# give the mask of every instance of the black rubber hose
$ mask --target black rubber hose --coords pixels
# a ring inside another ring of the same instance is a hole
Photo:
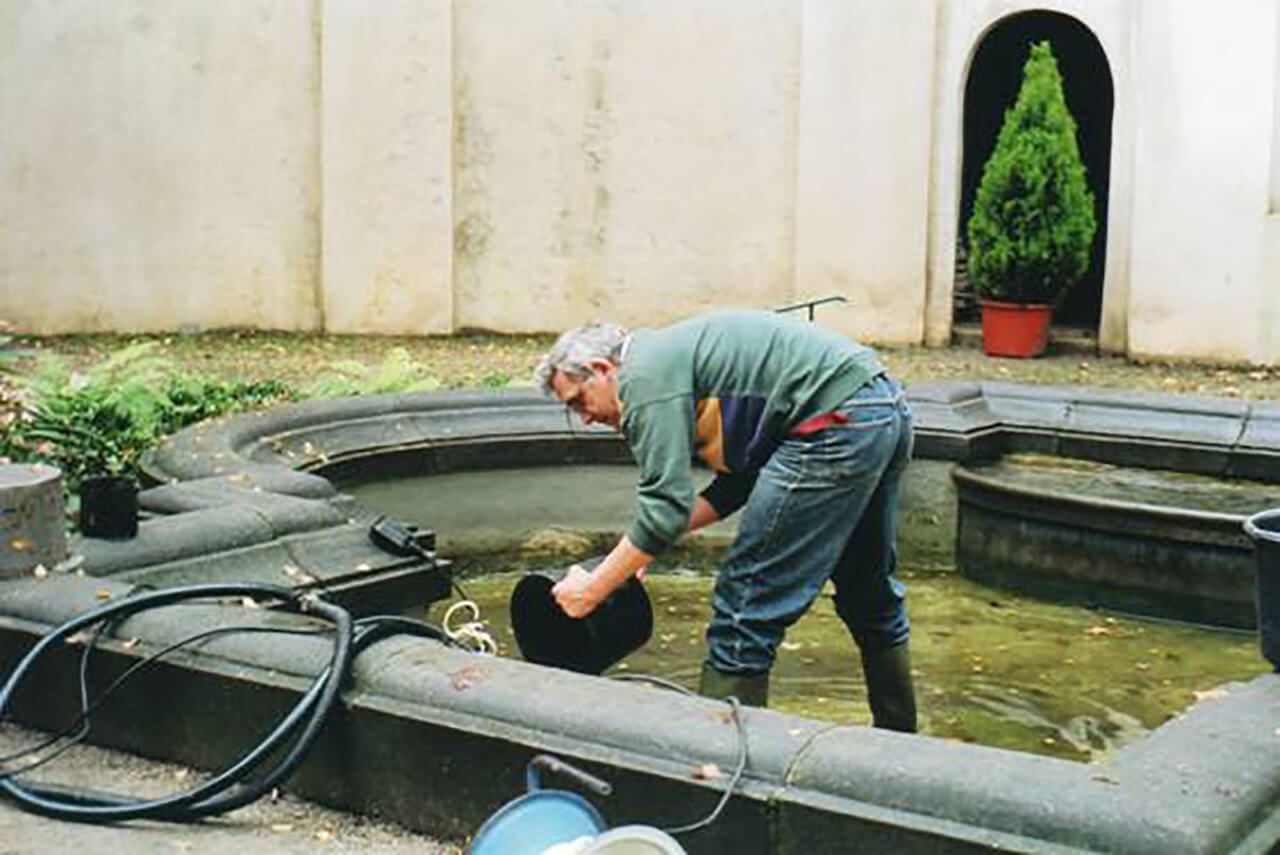
[[[428,623],[416,619],[394,615],[378,615],[355,620],[354,651],[358,654],[374,643],[394,635],[402,634],[430,638],[454,647],[460,646],[440,628]]]
[[[39,641],[14,668],[0,693],[1,718],[20,682],[36,661],[50,648],[81,629],[109,619],[118,620],[144,610],[193,599],[228,596],[269,598],[281,601],[293,611],[318,615],[335,625],[334,648],[328,665],[315,679],[311,687],[272,732],[237,763],[192,790],[161,799],[137,800],[70,791],[64,788],[23,785],[10,778],[0,778],[0,788],[30,811],[57,818],[83,822],[112,822],[144,818],[171,821],[188,821],[231,810],[256,800],[291,773],[313,743],[337,697],[353,656],[353,622],[346,610],[321,600],[301,598],[289,589],[271,585],[246,583],[183,586],[145,593],[102,606],[62,624]],[[260,762],[284,744],[301,728],[287,754],[261,779],[250,785],[242,783]]]

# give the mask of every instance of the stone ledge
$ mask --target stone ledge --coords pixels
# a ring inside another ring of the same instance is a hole
[[[736,818],[703,837],[691,838],[691,852],[710,852],[729,842],[740,853],[822,851],[887,834],[912,844],[905,851],[970,851],[976,846],[1145,853],[1232,852],[1276,808],[1280,787],[1280,741],[1273,733],[1280,700],[1280,675],[1226,687],[1108,763],[1091,765],[857,727],[833,727],[768,710],[745,711],[750,758],[745,789],[735,799]],[[692,780],[692,763],[712,762],[729,771],[737,758],[737,733],[718,702],[461,652],[427,640],[398,638],[374,645],[357,659],[353,686],[292,786],[305,795],[352,808],[351,781],[403,794],[399,800],[373,799],[379,813],[439,834],[439,816],[451,815],[450,829],[480,820],[523,789],[512,777],[534,753],[548,749],[619,783],[617,795],[602,805],[608,816],[652,823],[709,809],[723,783]],[[326,660],[328,643],[316,638],[280,638],[263,645],[246,636],[219,640],[141,678],[140,696],[167,697],[163,716],[184,721],[184,731],[231,705],[241,714],[218,718],[222,747],[250,744],[260,733],[250,712],[294,699]],[[9,662],[49,627],[100,603],[102,583],[82,578],[9,584],[0,590],[0,659]],[[215,606],[189,606],[176,616],[139,614],[114,630],[101,644],[111,670],[151,650],[227,620]],[[157,753],[149,716],[126,702],[121,713],[95,713],[106,739],[117,746]],[[210,761],[206,748],[173,735],[160,753],[186,762]],[[376,742],[393,730],[399,763],[381,767],[378,755],[351,749]],[[238,609],[235,623],[283,625],[300,621],[296,616]],[[75,655],[53,661],[43,680],[66,681],[79,663]],[[56,700],[36,685],[35,715]],[[128,587],[112,586],[112,597],[125,596]]]

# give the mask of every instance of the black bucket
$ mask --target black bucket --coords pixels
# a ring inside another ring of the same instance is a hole
[[[633,577],[620,586],[590,614],[580,619],[568,617],[552,596],[552,587],[567,571],[527,574],[517,583],[510,600],[511,623],[518,645],[525,660],[581,673],[598,675],[649,641],[653,628],[652,606],[642,583]],[[601,559],[582,563],[587,568],[595,566]]]
[[[1244,530],[1254,543],[1256,565],[1256,605],[1261,652],[1276,672],[1280,674],[1280,509],[1273,509],[1254,514],[1244,522]]]
[[[132,477],[121,475],[86,476],[81,482],[79,489],[80,502],[78,526],[82,536],[111,539],[133,538],[138,532],[138,485]]]

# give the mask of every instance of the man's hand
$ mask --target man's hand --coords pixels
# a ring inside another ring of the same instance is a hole
[[[628,537],[624,535],[607,557],[589,573],[577,564],[571,566],[565,576],[551,589],[557,603],[566,614],[574,618],[581,618],[590,614],[620,585],[633,576],[643,579],[643,574],[654,557],[633,546]]]
[[[561,609],[572,618],[583,618],[592,612],[599,604],[599,598],[593,595],[591,590],[593,577],[579,565],[571,566],[564,577],[552,588],[552,593]]]

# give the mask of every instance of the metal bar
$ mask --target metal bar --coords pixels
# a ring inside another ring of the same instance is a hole
[[[825,304],[835,302],[846,303],[848,301],[846,297],[839,295],[830,295],[775,308],[774,312],[783,313],[803,309],[808,309],[808,320],[813,322],[815,307]]]

